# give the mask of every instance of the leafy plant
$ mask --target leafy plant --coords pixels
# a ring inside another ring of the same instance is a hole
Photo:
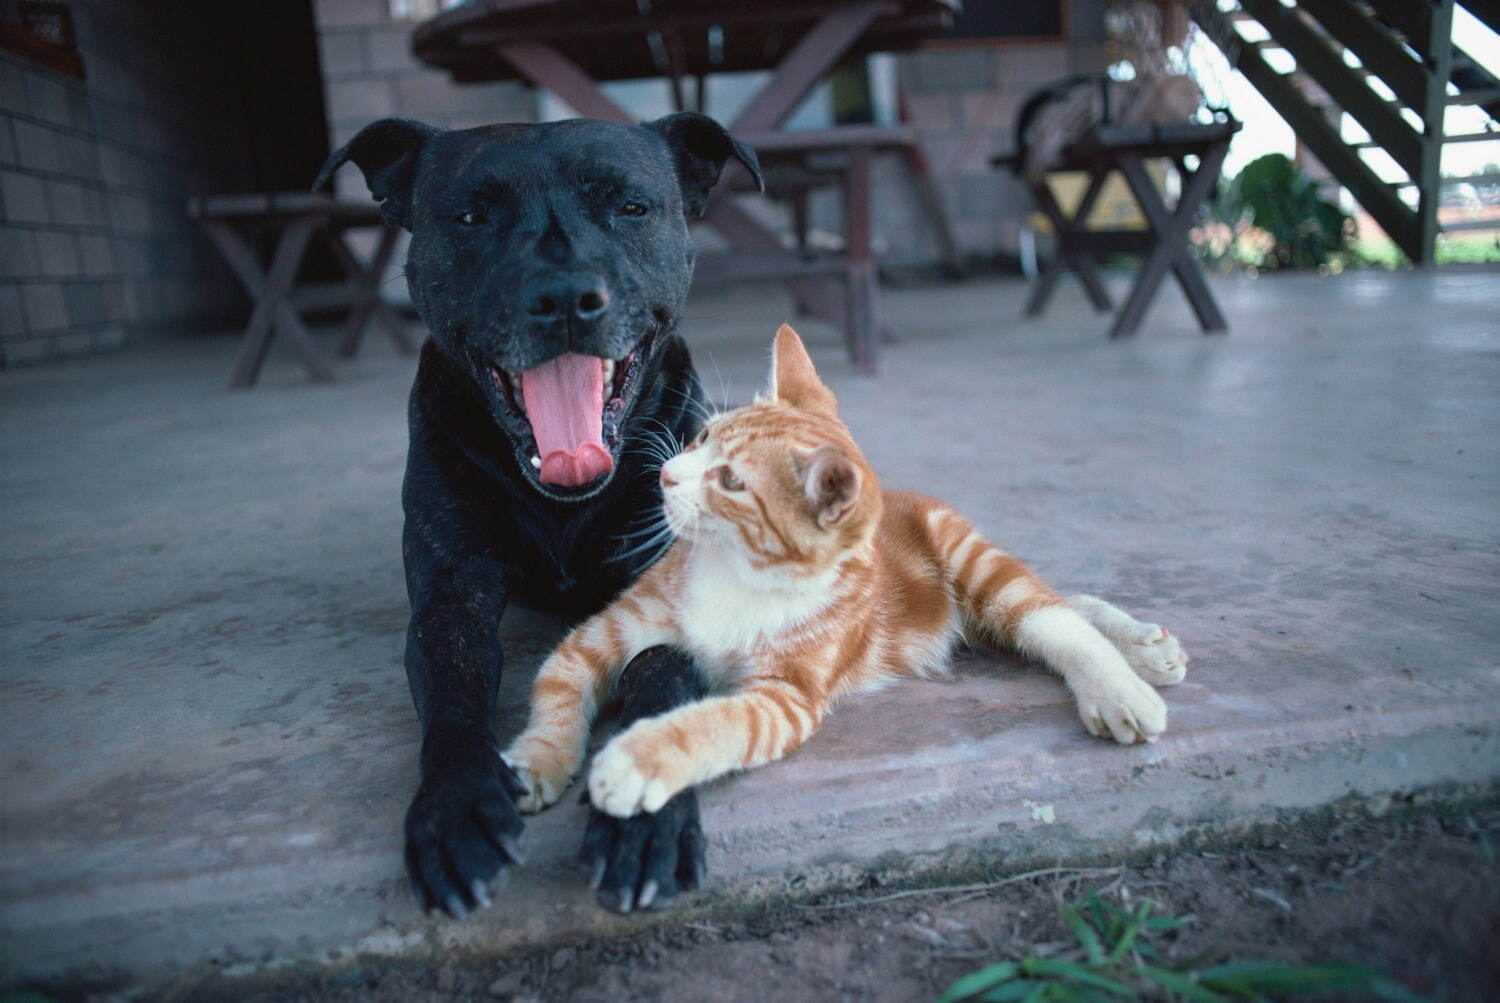
[[[1317,185],[1283,154],[1268,154],[1249,163],[1221,192],[1217,207],[1218,216],[1239,235],[1249,226],[1264,235],[1269,246],[1264,248],[1260,268],[1315,268],[1328,265],[1346,252],[1353,228],[1351,216],[1321,195]]]
[[[1417,1003],[1423,999],[1377,969],[1345,964],[1291,964],[1273,961],[1243,960],[1204,966],[1205,956],[1172,963],[1153,939],[1187,925],[1192,918],[1152,915],[1157,905],[1148,898],[1131,910],[1108,902],[1090,887],[1080,902],[1059,906],[1060,916],[1079,944],[1064,957],[1032,957],[992,965],[957,979],[936,1002],[999,1001],[1081,1003],[1127,1000],[1165,1000],[1201,1003],[1278,999],[1297,994],[1343,992],[1376,999]]]

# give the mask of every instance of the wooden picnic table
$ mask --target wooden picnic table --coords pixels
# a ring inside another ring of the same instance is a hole
[[[601,91],[600,81],[666,76],[678,109],[704,111],[704,79],[710,73],[771,69],[771,77],[727,127],[771,166],[784,164],[798,169],[786,192],[796,214],[800,248],[788,252],[778,234],[721,194],[710,200],[705,218],[734,249],[730,256],[700,259],[699,276],[707,281],[786,279],[801,310],[843,325],[852,359],[861,371],[874,373],[880,328],[877,317],[875,265],[872,250],[870,158],[881,149],[915,149],[915,135],[909,127],[859,125],[790,132],[781,127],[809,92],[840,62],[871,52],[907,49],[950,26],[959,0],[768,0],[762,3],[727,0],[471,0],[423,22],[414,33],[413,48],[419,60],[447,70],[458,82],[518,79],[549,89],[583,116],[632,124],[637,118]],[[841,188],[845,212],[845,248],[841,255],[812,255],[805,246],[807,187],[828,182]],[[696,99],[690,103],[686,79],[697,78]]]
[[[355,355],[370,319],[378,318],[402,353],[413,354],[416,344],[380,293],[379,284],[394,251],[399,231],[387,226],[377,206],[367,200],[344,200],[318,193],[287,192],[207,196],[189,200],[188,215],[199,220],[254,304],[230,382],[234,388],[254,385],[274,337],[279,333],[291,344],[313,382],[330,382],[334,379],[331,367],[300,319],[303,306],[351,308],[337,351],[342,358]],[[344,281],[321,289],[315,297],[299,296],[298,273],[312,239],[320,239],[334,255],[345,275]],[[370,262],[362,263],[344,240],[348,230],[379,227],[380,235]],[[267,267],[257,250],[259,234],[273,234],[276,246]]]
[[[1025,181],[1038,206],[1052,224],[1057,244],[1055,253],[1037,279],[1025,310],[1028,316],[1042,313],[1063,271],[1074,270],[1096,310],[1112,311],[1114,304],[1099,275],[1096,260],[1106,254],[1130,253],[1144,256],[1131,289],[1109,332],[1112,338],[1135,333],[1168,272],[1177,279],[1205,334],[1226,330],[1227,323],[1189,246],[1188,233],[1203,202],[1213,197],[1228,145],[1242,124],[1232,119],[1223,122],[1158,124],[1136,123],[1098,125],[1066,149],[1047,172],[1085,172],[1090,179],[1081,199],[1070,215],[1059,205],[1044,177]],[[1146,229],[1090,228],[1087,221],[1110,173],[1120,171],[1146,220]],[[1170,208],[1146,167],[1147,160],[1166,159],[1176,167],[1182,184],[1175,204]],[[994,163],[1023,176],[1023,167],[1017,154],[995,158]]]

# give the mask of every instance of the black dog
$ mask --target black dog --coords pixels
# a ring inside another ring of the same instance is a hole
[[[700,212],[731,156],[761,182],[756,156],[708,117],[684,112],[638,127],[583,120],[445,131],[411,121],[383,120],[366,127],[324,164],[317,189],[347,160],[359,166],[386,220],[413,233],[405,272],[413,301],[429,329],[409,405],[410,446],[403,489],[405,570],[412,613],[405,650],[408,680],[423,730],[420,786],[406,819],[406,864],[422,905],[459,914],[483,903],[519,852],[518,780],[500,758],[491,720],[503,664],[496,626],[509,601],[583,616],[605,605],[658,555],[632,552],[631,528],[660,505],[659,483],[640,446],[658,432],[687,441],[700,426],[701,390],[676,326],[691,282],[694,254],[686,220]],[[620,822],[595,812],[582,849],[604,903],[619,910],[663,901],[703,878],[703,845],[696,800],[689,791],[655,814]],[[680,652],[655,648],[635,658],[619,684],[626,719],[657,714],[703,693],[691,660]]]

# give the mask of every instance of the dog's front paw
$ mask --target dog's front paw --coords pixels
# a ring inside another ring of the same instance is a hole
[[[503,758],[526,787],[526,793],[517,800],[517,807],[524,813],[538,812],[556,802],[571,782],[577,763],[576,758],[560,751],[547,740],[523,735],[503,754]]]
[[[588,781],[589,797],[597,809],[619,818],[627,818],[643,811],[654,812],[660,809],[680,787],[671,785],[658,759],[642,754],[643,750],[632,748],[644,743],[630,740],[633,736],[628,732],[610,742],[594,758]]]
[[[1169,631],[1154,623],[1136,623],[1127,636],[1118,640],[1118,646],[1132,669],[1142,680],[1154,686],[1170,686],[1182,682],[1187,671],[1188,655],[1182,650],[1178,638]]]
[[[1080,687],[1076,694],[1078,712],[1088,732],[1097,737],[1111,739],[1123,745],[1154,742],[1166,729],[1167,711],[1165,703],[1155,691],[1136,675],[1121,672],[1107,679],[1092,682],[1086,687]]]
[[[611,912],[628,913],[635,909],[666,909],[681,891],[703,887],[706,875],[706,841],[699,822],[699,809],[695,791],[690,787],[676,794],[654,813],[642,813],[622,820],[593,807],[578,858],[588,873],[599,903]]]

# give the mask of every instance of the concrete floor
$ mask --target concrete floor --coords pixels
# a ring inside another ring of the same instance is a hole
[[[1155,747],[1123,749],[1087,737],[1058,682],[1009,658],[964,655],[952,681],[907,684],[844,704],[807,748],[788,761],[714,786],[704,797],[715,901],[999,860],[1007,867],[1125,851],[1339,797],[1492,779],[1500,768],[1500,273],[1275,278],[1216,282],[1234,333],[1205,339],[1170,290],[1136,339],[1112,344],[1071,285],[1044,321],[1021,322],[1022,284],[1003,280],[886,291],[882,308],[902,340],[887,349],[878,380],[851,376],[831,328],[803,326],[849,421],[887,483],[945,495],[1062,589],[1095,592],[1176,630],[1194,658],[1187,683],[1169,692],[1170,732]],[[413,365],[374,340],[332,387],[310,387],[283,353],[251,393],[224,389],[235,344],[230,338],[180,341],[90,360],[0,374],[0,795],[0,980],[105,969],[138,973],[212,961],[239,970],[286,959],[511,947],[627,929],[643,920],[605,916],[568,866],[584,816],[571,799],[531,822],[529,864],[492,910],[459,923],[420,917],[401,877],[400,820],[414,786],[418,732],[400,664],[406,613],[398,547],[405,397]],[[743,402],[761,382],[771,333],[788,310],[779,292],[744,289],[694,300],[685,326],[712,393]],[[519,726],[527,676],[557,635],[558,625],[513,611],[502,628],[512,667],[500,710],[502,736]]]

